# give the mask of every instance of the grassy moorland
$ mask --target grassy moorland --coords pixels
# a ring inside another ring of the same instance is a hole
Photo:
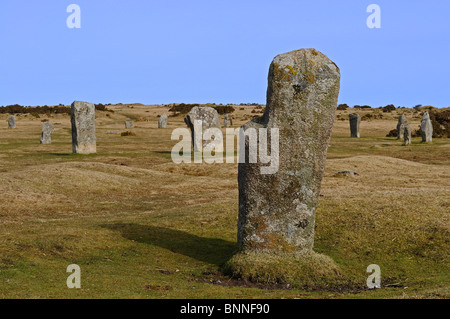
[[[22,114],[16,117],[18,129],[7,129],[6,114],[0,116],[0,180],[0,298],[391,298],[450,298],[449,258],[450,156],[450,140],[446,138],[435,139],[431,144],[420,143],[420,138],[413,138],[413,145],[403,146],[395,138],[384,136],[397,125],[397,111],[383,114],[383,118],[361,122],[361,139],[349,139],[348,113],[354,110],[338,111],[330,146],[317,215],[315,250],[331,257],[341,267],[341,277],[326,283],[319,289],[309,285],[295,289],[279,284],[251,283],[227,277],[221,273],[222,265],[235,253],[238,209],[237,164],[173,164],[169,153],[176,142],[170,139],[173,128],[184,127],[183,117],[169,117],[168,129],[157,129],[157,116],[169,110],[163,106],[122,105],[109,107],[115,112],[97,112],[97,154],[84,156],[71,154],[70,118],[62,114],[38,117]],[[373,291],[365,289],[366,269],[371,263],[381,266],[383,288]],[[82,289],[68,289],[66,285],[66,266],[78,263],[82,272]],[[39,145],[42,118],[56,124],[51,145]],[[252,106],[238,107],[234,115],[234,127],[238,127],[254,115]],[[120,136],[126,119],[135,119],[133,131],[137,136]],[[408,109],[406,114],[414,129],[420,124],[420,114]],[[360,175],[352,177],[339,177],[334,174],[343,170],[356,170]],[[360,114],[374,112],[367,109]]]

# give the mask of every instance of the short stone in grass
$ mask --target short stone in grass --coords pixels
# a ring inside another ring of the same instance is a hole
[[[40,142],[42,144],[51,144],[51,133],[53,132],[54,128],[54,126],[48,122],[44,122],[42,125],[42,130]]]
[[[355,138],[359,138],[360,137],[360,133],[359,131],[361,118],[359,114],[349,114],[350,129],[351,133],[351,137]]]
[[[15,117],[14,115],[10,115],[8,119],[8,128],[12,129],[16,128],[16,122]]]
[[[73,153],[85,154],[96,153],[96,142],[95,119],[95,106],[93,103],[74,101],[71,106],[71,115],[72,137],[72,145]]]
[[[194,152],[200,152],[207,147],[211,147],[211,145],[214,141],[214,135],[210,141],[203,139],[203,133],[206,129],[215,128],[221,129],[218,113],[214,108],[210,107],[204,107],[195,106],[191,110],[187,115],[184,120],[187,125],[191,131],[192,141],[194,148]],[[201,125],[195,125],[197,121]]]
[[[398,120],[397,129],[397,139],[403,139],[404,136],[405,126],[408,125],[408,121],[405,115],[400,115]]]
[[[405,124],[407,125],[404,125],[403,130],[404,130],[403,135],[404,141],[403,145],[410,145],[411,143],[411,138],[412,134],[410,125],[409,124]]]
[[[421,130],[422,142],[432,142],[433,128],[431,120],[428,112],[424,112],[423,116],[420,129]]]
[[[262,117],[254,119],[242,126],[244,131],[250,128],[279,128],[279,164],[278,171],[272,174],[262,174],[261,168],[268,165],[261,162],[261,158],[255,163],[239,163],[238,170],[239,199],[238,238],[239,253],[228,262],[227,267],[233,275],[252,279],[254,269],[266,269],[268,273],[260,277],[271,282],[287,280],[291,283],[304,279],[303,266],[295,267],[286,278],[286,265],[296,265],[303,259],[311,270],[307,276],[314,277],[323,271],[325,277],[333,276],[337,267],[330,258],[312,252],[314,241],[315,216],[326,157],[332,129],[340,86],[340,72],[338,67],[323,54],[313,49],[303,49],[279,55],[275,57],[270,67],[268,79],[267,107]],[[246,139],[244,144],[246,155],[250,146],[250,139]],[[322,260],[327,266],[322,268]],[[267,263],[270,259],[274,263]],[[267,149],[272,149],[268,144]]]
[[[127,129],[131,129],[133,126],[133,122],[131,121],[125,121],[125,128]]]
[[[168,119],[167,115],[165,113],[161,115],[158,120],[158,128],[165,128],[167,127],[167,123]]]
[[[358,172],[354,171],[350,171],[346,170],[348,171],[343,171],[337,172],[334,176],[338,177],[345,176],[358,176],[359,174]]]

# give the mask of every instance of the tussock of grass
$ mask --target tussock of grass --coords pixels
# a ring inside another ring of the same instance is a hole
[[[232,257],[224,266],[224,272],[229,275],[256,283],[275,284],[289,284],[294,287],[300,287],[317,288],[327,286],[331,283],[335,283],[342,277],[340,269],[330,257],[311,251],[306,250],[295,254],[262,252],[241,252]]]

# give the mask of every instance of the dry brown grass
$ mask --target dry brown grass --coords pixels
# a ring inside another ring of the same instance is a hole
[[[342,272],[342,278],[355,285],[354,291],[329,294],[327,290],[311,292],[296,289],[288,290],[226,287],[205,282],[203,271],[219,271],[236,250],[237,196],[237,164],[173,164],[169,153],[176,141],[170,141],[172,129],[185,126],[182,117],[169,118],[167,129],[157,129],[157,116],[168,111],[168,107],[137,105],[129,106],[112,106],[115,112],[109,116],[97,111],[97,154],[85,156],[71,154],[70,118],[59,114],[49,118],[51,123],[60,122],[55,127],[51,145],[39,145],[42,120],[27,116],[17,116],[17,130],[6,129],[7,115],[0,115],[0,232],[0,297],[145,297],[154,298],[177,297],[248,297],[278,298],[309,297],[448,297],[450,177],[450,140],[436,138],[432,144],[422,144],[417,137],[411,146],[404,147],[394,138],[385,138],[386,133],[396,126],[398,113],[383,113],[383,119],[361,122],[361,139],[351,139],[347,120],[335,122],[317,213],[315,250],[333,258]],[[401,288],[386,288],[373,292],[364,290],[366,266],[373,262],[382,267],[382,283],[401,283]],[[76,291],[67,289],[65,267],[72,263],[79,263],[83,272],[83,289]],[[136,136],[124,137],[106,132],[123,130],[123,120],[144,117],[153,120],[134,123]],[[234,128],[242,125],[251,114],[252,106],[237,107],[233,117]],[[334,177],[335,172],[354,169],[360,176]],[[417,112],[409,111],[408,119],[413,127],[421,122]],[[144,287],[171,287],[163,290],[151,290]],[[353,110],[338,111],[344,117]]]

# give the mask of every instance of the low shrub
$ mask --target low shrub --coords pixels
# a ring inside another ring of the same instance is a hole
[[[450,110],[445,110],[443,111],[433,111],[429,112],[431,123],[432,121],[433,129],[433,137],[437,138],[446,137],[450,137]]]
[[[386,106],[382,108],[382,111],[386,113],[389,113],[396,110],[396,107],[392,104],[388,105],[386,105]]]
[[[126,132],[122,132],[121,135],[122,136],[136,136],[136,133],[129,131],[124,131]]]
[[[393,129],[385,136],[388,137],[397,137],[398,134],[397,129]]]
[[[370,113],[363,115],[361,118],[362,121],[378,119],[382,119],[383,117],[384,116],[380,113]]]

